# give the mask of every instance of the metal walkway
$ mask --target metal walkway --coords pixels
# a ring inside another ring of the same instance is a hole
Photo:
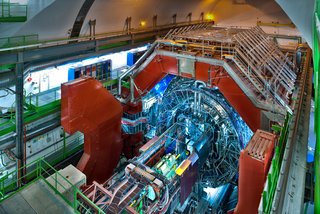
[[[37,180],[37,181],[0,203],[0,214],[37,214],[42,213],[51,214],[61,213],[68,214],[74,213],[73,207],[71,207],[58,195],[42,180]]]

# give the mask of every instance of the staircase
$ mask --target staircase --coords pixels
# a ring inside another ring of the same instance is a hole
[[[235,55],[232,60],[239,67],[243,74],[245,74],[252,84],[265,98],[270,97],[274,97],[280,105],[284,106],[289,109],[289,102],[288,95],[292,93],[297,75],[293,69],[292,63],[288,59],[288,57],[281,52],[277,47],[259,27],[256,27],[249,30],[238,33],[233,37],[236,42],[236,45],[234,49]]]

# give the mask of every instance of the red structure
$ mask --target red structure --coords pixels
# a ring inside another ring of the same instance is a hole
[[[167,74],[175,75],[211,83],[211,87],[217,86],[219,90],[244,120],[251,129],[255,131],[261,127],[261,110],[254,105],[245,93],[221,66],[214,66],[207,63],[195,62],[195,76],[193,77],[187,74],[178,72],[178,59],[174,57],[161,55],[156,55],[153,59],[134,79],[135,85],[134,97],[139,100],[140,96],[144,95],[151,89]],[[125,91],[123,96],[128,96],[129,91]]]
[[[134,157],[139,155],[139,149],[142,145],[143,139],[143,132],[142,131],[132,134],[130,134],[124,133],[122,137],[124,146],[123,151],[124,154],[126,158],[130,159]],[[134,115],[140,113],[142,110],[142,102],[140,101],[136,103],[129,103],[131,102],[126,103],[122,103],[123,107],[123,111],[129,115],[133,116]],[[123,120],[122,123],[131,126],[135,126],[137,123],[142,122],[146,122],[146,118],[142,118],[137,121],[128,122]],[[122,90],[126,95],[124,96],[129,96],[129,91],[124,88]]]
[[[99,81],[91,78],[79,78],[79,79],[63,84],[61,88],[62,92],[61,105],[61,123],[67,133],[72,134],[78,131],[82,132],[84,135],[84,153],[79,162],[77,168],[86,174],[88,183],[92,183],[94,180],[101,183],[108,179],[112,174],[119,160],[123,145],[121,137],[121,129],[122,107],[120,103],[115,99],[113,95],[106,90]]]
[[[202,63],[196,63],[196,75],[197,79],[204,81],[202,77],[203,77],[206,72],[211,69],[210,76],[211,87],[217,86],[226,99],[231,105],[239,114],[248,125],[252,131],[255,131],[261,127],[261,110],[254,105],[249,98],[223,68],[224,67],[214,66],[214,67],[208,64]]]
[[[139,98],[139,96],[144,95],[150,90],[168,73],[176,75],[177,73],[177,59],[176,59],[172,57],[164,56],[160,56],[158,55],[154,57],[154,58],[134,79],[137,88],[135,88],[134,95],[135,98]],[[136,89],[139,88],[139,91]]]
[[[239,178],[239,184],[238,203],[234,212],[234,213],[245,214],[251,214],[258,213],[258,209],[261,196],[271,161],[275,144],[276,139],[276,135],[261,130],[257,130],[257,131],[252,138],[244,150],[242,150],[240,155]]]

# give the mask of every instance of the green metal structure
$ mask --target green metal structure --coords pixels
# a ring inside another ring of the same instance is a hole
[[[13,69],[15,68],[15,64],[7,64],[5,65],[0,65],[0,71],[3,71]]]
[[[0,48],[6,48],[20,46],[32,44],[36,43],[39,41],[39,37],[38,34],[32,34],[30,35],[15,36],[9,37],[4,37],[0,38]]]
[[[11,3],[11,1],[9,0],[1,0],[0,3],[0,22],[25,22],[27,19],[27,5],[20,4],[16,3]]]
[[[25,102],[24,106],[26,109],[24,113],[24,120],[26,124],[37,120],[43,117],[58,111],[60,111],[60,100],[61,99],[56,96],[52,98],[54,99],[44,104],[40,102],[42,96],[46,96],[50,93],[54,93],[56,95],[58,90],[60,90],[60,86],[59,88],[55,88],[47,91],[43,93],[40,93],[35,95],[31,95],[31,94],[25,97]],[[7,116],[5,116],[9,119],[4,123],[0,123],[0,136],[7,134],[16,130],[15,119],[15,112],[10,113],[12,114],[7,114]]]
[[[320,49],[319,44],[320,46],[320,0],[315,0],[315,10],[313,24],[313,52],[314,72],[314,76],[315,98],[315,123],[316,143],[314,164],[315,174],[315,181],[314,200],[315,208],[314,213],[320,213],[320,122],[320,76],[319,72],[320,62],[320,52],[319,54]]]
[[[272,206],[273,199],[276,189],[278,181],[282,162],[286,144],[288,137],[289,130],[289,126],[291,122],[292,115],[288,113],[287,114],[284,125],[282,127],[275,125],[272,128],[275,132],[280,133],[280,136],[278,144],[275,149],[275,153],[271,163],[270,169],[271,169],[268,174],[266,182],[267,182],[266,187],[263,192],[262,196],[263,200],[262,204],[264,213],[270,213]]]

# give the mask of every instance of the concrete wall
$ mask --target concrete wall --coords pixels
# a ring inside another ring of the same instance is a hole
[[[68,37],[68,30],[72,28],[74,20],[78,13],[84,0],[55,0],[54,2],[39,13],[26,23],[23,27],[18,30],[17,35],[27,35],[32,33],[39,34],[39,39],[44,40],[62,38]]]
[[[91,19],[97,19],[96,33],[101,33],[113,31],[123,30],[126,17],[132,16],[132,27],[139,28],[139,24],[141,20],[146,21],[148,26],[152,26],[152,16],[158,14],[158,24],[167,24],[171,22],[173,13],[177,13],[177,22],[187,21],[186,17],[189,12],[193,13],[192,20],[199,20],[201,12],[208,13],[213,13],[217,24],[235,26],[239,25],[248,26],[254,26],[258,20],[265,22],[277,21],[283,23],[289,23],[290,20],[274,0],[247,0],[245,4],[237,4],[232,0],[142,0],[96,0],[88,14],[81,32],[82,35],[89,35],[89,26],[88,21]],[[72,27],[76,16],[84,0],[55,0],[51,5],[43,10],[26,23],[16,34],[27,34],[38,33],[42,40],[68,37],[68,32]],[[298,30],[269,27],[265,29],[269,32],[273,32],[289,34],[296,34]]]
[[[32,21],[33,17],[43,10],[55,1],[56,0],[26,0],[22,1],[16,0],[12,0],[10,1],[14,3],[17,2],[22,4],[26,4],[24,3],[28,2],[28,8],[27,15],[28,13],[28,18],[27,22],[23,23],[1,23],[0,21],[0,37],[9,37],[13,35],[19,35],[18,30],[22,27],[27,23]],[[34,34],[32,33],[33,32],[29,33],[30,31],[27,33],[30,34]]]
[[[313,0],[302,0],[304,1],[298,0],[276,0],[277,2],[283,9],[288,15],[290,18],[295,24],[302,34],[305,39],[308,43],[310,47],[313,47],[312,40],[312,23],[314,8],[315,1]]]

